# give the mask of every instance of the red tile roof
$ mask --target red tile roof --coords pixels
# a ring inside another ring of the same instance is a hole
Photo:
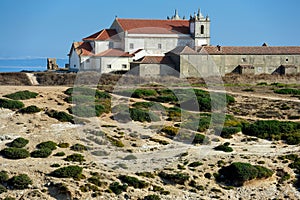
[[[213,55],[264,55],[278,55],[282,54],[285,55],[296,54],[300,54],[300,46],[257,46],[249,47],[251,46],[246,47],[240,46],[205,46],[200,48],[199,52],[201,53],[205,53]]]
[[[118,49],[109,49],[107,50],[95,55],[95,56],[100,57],[131,57],[134,55],[132,55],[127,52],[122,51],[124,50]]]
[[[73,44],[73,48],[75,49],[77,54],[80,56],[92,56],[93,54],[92,49],[93,51],[93,49],[89,42],[74,42]]]
[[[172,60],[169,57],[165,56],[146,56],[140,59],[141,60],[136,61],[136,63],[145,64],[173,64]]]
[[[116,20],[123,30],[124,31],[128,31],[128,33],[150,34],[190,34],[189,29],[189,21],[187,20],[160,20],[140,19],[121,19],[117,18]]]
[[[119,38],[115,29],[104,29],[100,31],[83,39],[85,41],[93,40],[100,41],[113,40],[111,39],[115,40],[119,40]]]

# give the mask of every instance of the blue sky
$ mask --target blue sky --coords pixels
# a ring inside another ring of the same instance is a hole
[[[68,52],[73,41],[78,41],[87,36],[104,28],[108,28],[113,21],[116,15],[120,18],[148,18],[163,19],[174,14],[175,7],[179,10],[179,15],[188,17],[196,11],[199,7],[204,15],[209,15],[211,19],[211,41],[212,45],[218,45],[251,46],[260,45],[265,42],[273,46],[279,46],[283,45],[294,46],[300,46],[300,11],[300,0],[181,0],[153,0],[149,1],[133,0],[126,1],[122,0],[105,1],[97,0],[7,0],[0,0],[0,6],[1,10],[0,15],[0,58],[47,57],[67,58]]]

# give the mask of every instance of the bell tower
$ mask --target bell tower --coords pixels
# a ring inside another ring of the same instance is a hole
[[[190,16],[190,21],[189,19],[190,25],[190,33],[194,39],[194,45],[197,46],[210,45],[210,20],[208,16],[204,17],[201,12],[199,8],[197,15],[195,12],[194,16]]]

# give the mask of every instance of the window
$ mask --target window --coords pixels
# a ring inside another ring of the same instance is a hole
[[[159,43],[158,45],[158,49],[162,49],[162,44]]]
[[[130,43],[129,46],[130,49],[134,49],[134,44],[132,43]]]
[[[89,63],[90,61],[90,59],[87,59],[86,62]]]
[[[75,63],[74,68],[76,68],[76,64]]]
[[[127,68],[127,65],[126,64],[122,64],[122,68],[125,69]]]
[[[108,63],[107,68],[111,69],[112,67],[110,63],[109,65]]]
[[[248,60],[246,58],[242,58],[242,62],[246,62]]]
[[[201,25],[201,34],[204,34],[204,25]]]
[[[288,60],[290,59],[286,58],[286,62],[290,61]]]

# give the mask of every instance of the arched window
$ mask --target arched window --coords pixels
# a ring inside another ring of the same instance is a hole
[[[204,34],[204,25],[201,25],[201,34]]]

